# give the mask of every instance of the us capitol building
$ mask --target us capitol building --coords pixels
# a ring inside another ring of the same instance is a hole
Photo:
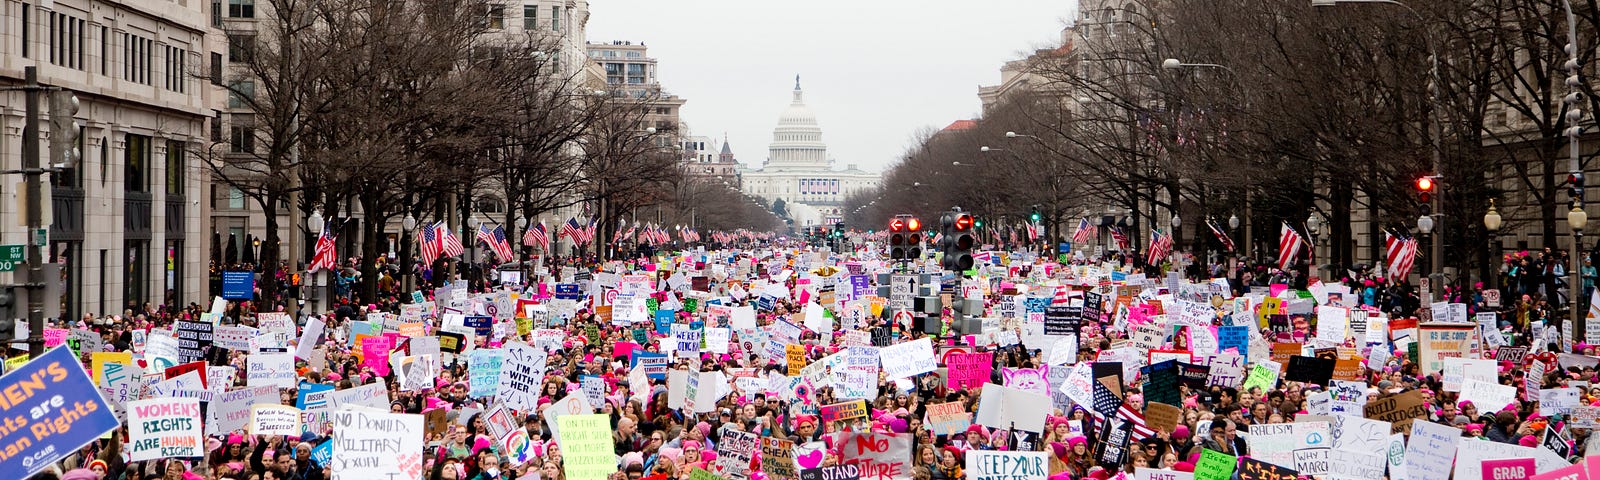
[[[769,203],[782,199],[796,228],[833,224],[843,217],[843,201],[853,191],[874,189],[881,178],[880,174],[862,171],[850,163],[842,171],[834,169],[814,113],[804,104],[803,93],[797,76],[791,105],[779,116],[767,159],[759,169],[747,169],[741,172],[745,192],[762,198]]]

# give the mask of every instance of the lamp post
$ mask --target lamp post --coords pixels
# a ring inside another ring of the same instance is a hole
[[[1418,218],[1416,224],[1418,230],[1431,245],[1432,239],[1428,238],[1435,225],[1434,220],[1430,215],[1423,215]],[[1431,304],[1431,298],[1422,298],[1423,305]],[[1429,257],[1428,262],[1431,270],[1432,263],[1437,260]],[[1424,269],[1424,271],[1429,271],[1429,269]],[[1428,278],[1425,274],[1424,278]]]
[[[308,230],[313,236],[320,237],[325,227],[325,222],[324,218],[319,210],[315,210],[307,219],[307,226]],[[317,291],[316,295],[313,299],[313,305],[317,314],[322,314],[326,312],[326,305],[329,305],[329,300],[326,295],[326,292],[319,288],[317,289],[308,291]],[[311,284],[316,287],[322,287],[327,285],[327,274],[328,269],[321,269],[315,273]],[[297,251],[295,255],[301,255]]]
[[[412,214],[408,212],[401,222],[403,233],[401,244],[404,248],[400,249],[401,257],[398,263],[401,269],[402,283],[403,292],[408,293],[413,291],[411,271],[415,268],[411,261],[411,249],[408,247],[412,239],[411,235],[417,226],[417,220]]]
[[[1312,245],[1310,258],[1311,262],[1308,265],[1308,276],[1316,276],[1320,273],[1317,267],[1316,262],[1321,241],[1320,234],[1322,223],[1321,219],[1314,213],[1306,219],[1307,236],[1318,241]]]
[[[1494,199],[1490,199],[1490,205],[1483,220],[1489,239],[1489,247],[1487,251],[1490,266],[1488,276],[1490,288],[1499,288],[1499,278],[1500,278],[1498,261],[1500,245],[1497,239],[1497,234],[1502,224],[1502,219],[1494,204]]]
[[[1572,331],[1569,336],[1576,340],[1585,340],[1585,312],[1579,308],[1586,299],[1582,299],[1581,266],[1580,252],[1583,242],[1583,231],[1587,221],[1587,213],[1581,208],[1581,204],[1575,204],[1567,215],[1569,226],[1573,229],[1574,239],[1574,248],[1571,257],[1569,291],[1572,298],[1571,305]]]

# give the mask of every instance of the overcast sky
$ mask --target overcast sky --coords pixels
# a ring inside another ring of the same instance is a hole
[[[758,168],[765,159],[776,117],[790,104],[795,75],[799,73],[807,102],[816,114],[830,153],[839,168],[852,163],[867,171],[881,172],[904,152],[914,132],[925,126],[941,128],[958,119],[976,118],[981,109],[976,93],[979,85],[998,85],[1000,65],[1055,42],[1077,3],[1073,0],[991,0],[982,2],[937,0],[590,0],[589,41],[599,43],[620,40],[644,42],[658,62],[662,88],[688,100],[681,114],[694,134],[721,138],[726,131],[738,160]]]

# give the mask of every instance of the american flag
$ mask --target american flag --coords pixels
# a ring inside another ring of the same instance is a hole
[[[1026,231],[1028,240],[1031,241],[1037,240],[1040,236],[1041,232],[1041,224],[1030,222],[1025,224]]]
[[[1282,226],[1280,238],[1280,249],[1278,261],[1281,269],[1286,270],[1290,269],[1299,253],[1303,242],[1302,237],[1291,227],[1286,222]]]
[[[476,234],[476,239],[481,241],[489,247],[502,262],[508,262],[514,260],[514,254],[506,238],[503,227],[498,225],[491,229],[485,224],[480,224],[479,228]]]
[[[1129,239],[1120,227],[1110,227],[1110,234],[1115,240],[1120,250],[1128,250],[1129,246]]]
[[[533,246],[539,246],[542,251],[549,251],[549,238],[547,228],[542,220],[536,225],[531,225],[524,234],[522,241],[522,245]]]
[[[452,231],[444,221],[440,221],[433,227],[436,231],[436,241],[439,245],[439,250],[443,256],[452,257],[461,255],[464,251],[463,245],[458,237],[454,235]]]
[[[622,241],[633,240],[635,232],[638,228],[638,224],[636,223],[629,227],[626,231],[621,233],[614,239],[613,243],[617,243]]]
[[[1164,235],[1158,229],[1151,228],[1152,240],[1148,253],[1147,260],[1147,264],[1158,265],[1172,252],[1173,243],[1171,235]]]
[[[441,249],[438,241],[437,230],[436,226],[429,227],[420,229],[418,235],[422,259],[427,264],[432,264],[441,254]]]
[[[334,229],[325,227],[320,234],[315,246],[315,252],[311,262],[308,266],[308,272],[315,272],[321,269],[327,269],[332,270],[337,267],[337,260],[336,245],[334,239]]]
[[[1392,233],[1387,233],[1386,240],[1386,259],[1389,275],[1394,278],[1404,282],[1414,265],[1418,250],[1418,241],[1413,237],[1398,236]]]
[[[596,236],[597,224],[597,220],[591,219],[587,226],[582,231],[582,243],[586,244],[594,240]]]
[[[1131,441],[1138,442],[1150,437],[1155,436],[1157,432],[1146,424],[1144,416],[1125,403],[1119,407],[1116,414],[1116,418],[1127,421],[1132,424],[1132,436]],[[1109,428],[1109,425],[1105,425],[1106,419],[1097,413],[1092,413],[1097,421],[1101,422],[1104,428]]]
[[[1229,252],[1235,250],[1235,245],[1228,234],[1216,222],[1208,220],[1207,225],[1211,231]]]
[[[1014,227],[1008,227],[1009,238],[1010,244],[1016,244],[1020,243],[1019,235],[1018,230]]]
[[[562,225],[561,230],[558,237],[566,237],[572,239],[574,243],[583,243],[582,238],[581,227],[576,220],[576,218],[570,218],[567,222]]]
[[[1087,243],[1096,234],[1096,228],[1086,217],[1081,219],[1072,237],[1073,243]]]

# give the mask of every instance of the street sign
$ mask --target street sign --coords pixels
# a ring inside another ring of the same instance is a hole
[[[25,249],[23,245],[0,245],[0,272],[8,272],[15,271],[16,265],[25,261]]]

